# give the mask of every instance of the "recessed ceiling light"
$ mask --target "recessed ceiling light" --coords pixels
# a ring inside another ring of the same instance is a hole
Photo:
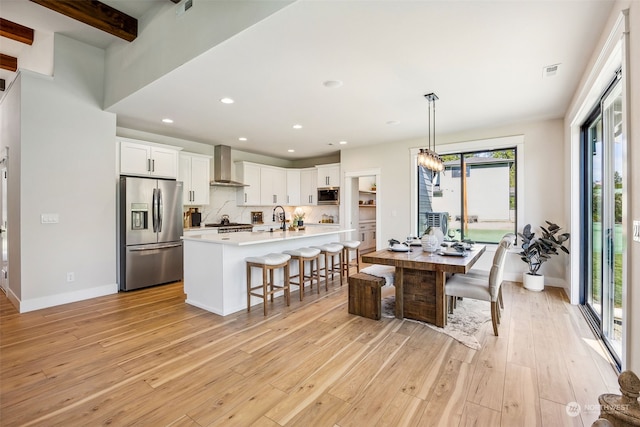
[[[342,86],[343,84],[343,82],[339,80],[328,80],[323,82],[323,85],[328,88],[337,88]]]
[[[164,123],[170,124],[174,122],[172,119],[168,118],[163,118],[162,121]]]
[[[241,141],[247,141],[247,138],[245,137],[239,137],[238,140]]]
[[[221,97],[220,102],[221,102],[225,104],[233,104],[235,101],[233,99],[226,97],[222,98]]]
[[[399,124],[399,121],[395,120],[390,120],[385,123],[388,125],[394,125]]]
[[[288,152],[291,153],[292,153],[296,151],[293,149],[288,149]]]
[[[339,141],[340,146],[341,145],[343,145],[347,144],[347,141],[346,141],[342,140],[344,141]]]
[[[303,126],[299,124],[294,124],[293,127],[293,129],[302,129]]]

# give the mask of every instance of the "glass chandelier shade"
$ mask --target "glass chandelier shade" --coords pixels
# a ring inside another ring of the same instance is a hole
[[[424,95],[429,104],[428,111],[428,148],[421,148],[419,151],[417,160],[419,165],[434,172],[442,172],[444,169],[444,163],[440,156],[436,153],[435,148],[436,144],[435,139],[435,101],[439,99],[435,93],[430,93],[425,95]],[[433,138],[433,146],[432,143],[432,136]]]

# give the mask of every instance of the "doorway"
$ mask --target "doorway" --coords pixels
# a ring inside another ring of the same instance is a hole
[[[365,253],[377,250],[380,245],[380,236],[381,226],[379,221],[381,210],[380,173],[379,169],[361,171],[345,173],[344,205],[345,207],[344,217],[348,220],[347,226],[354,229],[350,239],[361,241],[360,253]]]
[[[6,294],[9,288],[8,255],[7,222],[7,165],[8,161],[6,153],[1,160],[0,158],[0,172],[1,176],[0,189],[0,241],[2,256],[0,263],[0,289]]]
[[[626,179],[624,166],[623,103],[621,74],[619,70],[616,75],[581,128],[582,154],[582,181],[583,195],[582,210],[584,243],[581,247],[581,262],[583,266],[580,297],[581,305],[588,319],[609,350],[619,367],[621,363],[623,327],[625,318],[622,300],[622,295],[625,284],[625,258],[626,244],[623,231],[624,225],[624,196]]]

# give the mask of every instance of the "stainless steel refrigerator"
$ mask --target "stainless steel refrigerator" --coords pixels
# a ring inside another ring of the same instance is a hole
[[[126,291],[181,280],[183,276],[183,248],[181,238],[183,231],[182,208],[182,196],[183,182],[148,178],[124,177],[120,177],[120,202],[119,233],[120,251],[119,262],[120,266],[119,287],[121,291]]]

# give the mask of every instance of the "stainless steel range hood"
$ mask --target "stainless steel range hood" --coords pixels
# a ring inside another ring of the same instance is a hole
[[[240,187],[249,186],[231,179],[231,147],[224,145],[216,145],[214,148],[214,180],[210,182],[210,186]]]

